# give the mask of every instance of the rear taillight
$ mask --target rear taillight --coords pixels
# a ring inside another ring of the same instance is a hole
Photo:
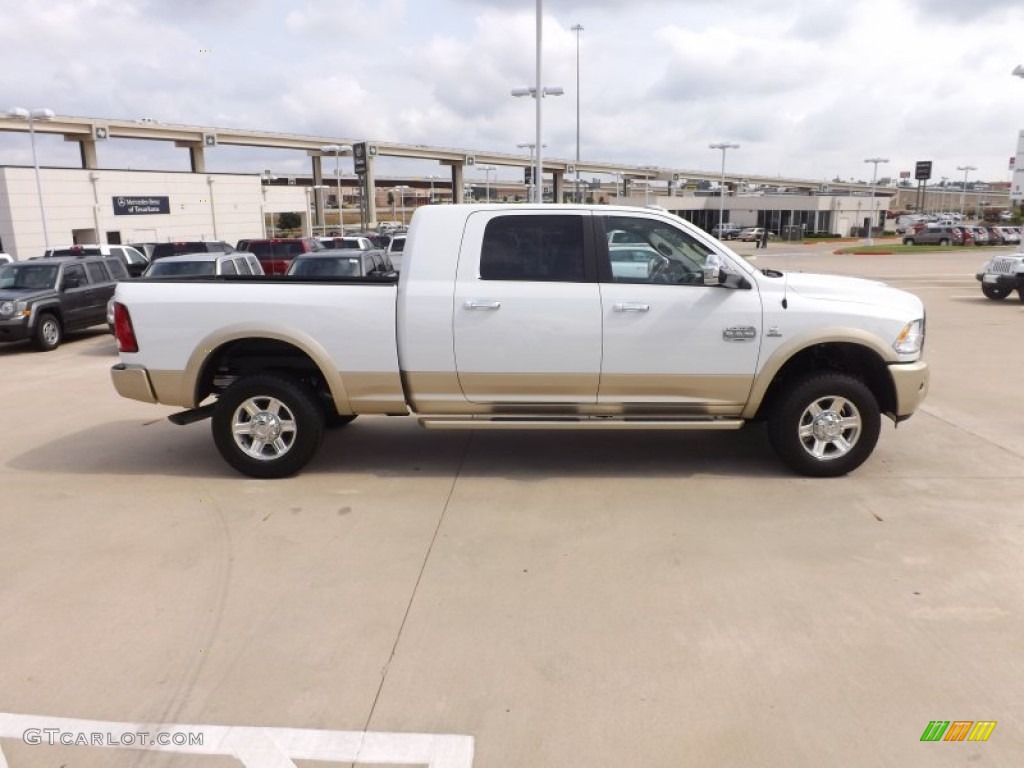
[[[118,344],[119,352],[126,353],[134,353],[138,352],[138,346],[129,312],[125,306],[115,301],[113,308],[114,310],[114,331]]]

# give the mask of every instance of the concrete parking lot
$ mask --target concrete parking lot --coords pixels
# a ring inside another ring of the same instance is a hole
[[[887,420],[874,456],[852,476],[828,481],[793,477],[775,460],[759,427],[732,433],[427,432],[410,419],[365,418],[329,435],[310,468],[288,481],[255,481],[232,473],[215,452],[207,422],[177,428],[161,418],[173,410],[120,399],[106,375],[116,356],[113,339],[97,330],[44,355],[18,344],[0,347],[4,437],[0,449],[0,766],[231,766],[230,739],[247,739],[250,766],[423,765],[498,768],[592,766],[1018,766],[1024,763],[1024,369],[1024,304],[983,299],[972,273],[990,250],[962,249],[894,256],[835,256],[829,246],[773,245],[756,253],[759,265],[881,278],[920,295],[927,303],[931,391],[922,411],[897,429]],[[164,752],[96,744],[26,743],[25,728],[94,732],[172,723],[206,734],[206,753]],[[985,742],[921,742],[921,735],[932,721],[997,721]]]

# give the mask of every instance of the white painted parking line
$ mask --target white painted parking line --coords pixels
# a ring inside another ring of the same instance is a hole
[[[16,739],[31,745],[52,745],[118,748],[235,757],[246,768],[296,768],[294,760],[397,765],[426,765],[430,768],[473,768],[474,738],[466,735],[391,733],[280,728],[170,724],[144,724],[0,713],[0,739]],[[20,768],[8,765],[0,742],[0,768]]]

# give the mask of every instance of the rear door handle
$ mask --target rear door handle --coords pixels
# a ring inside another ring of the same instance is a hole
[[[621,302],[613,305],[613,310],[617,312],[648,312],[650,309],[650,305],[645,303],[635,302]]]
[[[486,300],[472,299],[464,301],[464,308],[471,310],[495,310],[501,307],[500,301],[494,300]]]

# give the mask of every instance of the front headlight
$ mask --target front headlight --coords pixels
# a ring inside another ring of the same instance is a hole
[[[5,317],[9,317],[14,314],[15,310],[15,302],[11,301],[5,301],[0,304],[0,316]]]
[[[918,319],[906,325],[901,331],[892,345],[897,354],[908,355],[918,354],[923,347],[925,335],[925,325],[923,319]]]

